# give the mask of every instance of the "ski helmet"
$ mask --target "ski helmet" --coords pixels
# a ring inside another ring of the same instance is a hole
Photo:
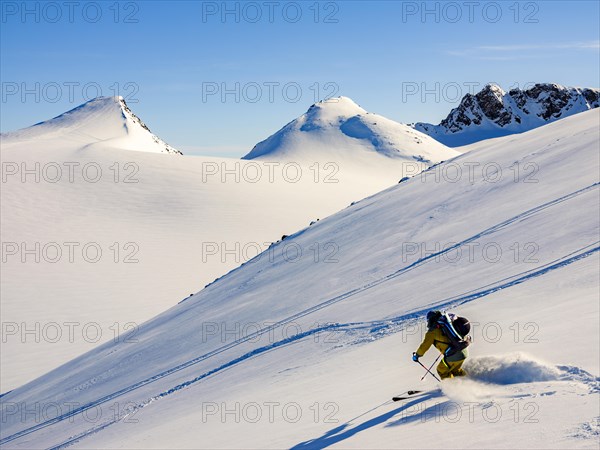
[[[433,310],[428,312],[426,318],[427,318],[427,322],[428,328],[433,329],[436,325],[436,323],[441,316],[442,315],[440,311],[438,310]]]

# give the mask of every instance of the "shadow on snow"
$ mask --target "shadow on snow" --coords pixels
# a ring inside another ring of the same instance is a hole
[[[355,425],[351,424],[356,418],[349,421],[328,431],[320,437],[300,443],[292,447],[292,450],[322,449],[343,441],[361,432],[376,426],[387,422],[391,419],[399,415],[404,416],[388,425],[395,426],[400,425],[432,417],[432,413],[431,408],[427,408],[415,414],[405,416],[403,415],[424,402],[443,395],[439,389],[433,392],[416,398],[395,409],[382,414],[376,417]],[[392,403],[390,400],[356,417],[359,418],[380,407]]]

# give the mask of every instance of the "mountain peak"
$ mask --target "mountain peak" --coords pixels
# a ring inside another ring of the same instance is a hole
[[[565,87],[555,83],[538,83],[527,89],[513,88],[508,93],[495,83],[489,83],[482,90],[475,94],[465,94],[458,107],[454,108],[446,118],[437,125],[418,123],[414,125],[416,129],[451,147],[465,145],[482,140],[526,131],[574,114],[598,107],[600,99],[600,89]]]
[[[312,108],[333,109],[338,110],[357,110],[366,111],[350,98],[345,96],[340,96],[338,97],[334,97],[324,100],[322,100],[312,105],[309,109]]]
[[[350,117],[361,114],[365,114],[368,112],[362,108],[348,97],[341,96],[336,98],[332,98],[318,102],[310,106],[307,112],[302,116],[303,120],[302,131],[309,131],[315,129],[319,129],[337,124]]]
[[[315,103],[301,116],[289,123],[277,132],[255,146],[243,159],[251,159],[259,158],[280,160],[309,161],[313,162],[323,160],[359,165],[372,164],[383,166],[390,165],[390,158],[401,164],[416,161],[425,167],[442,160],[456,156],[458,153],[406,125],[398,123],[379,115],[368,112],[348,97],[338,97]]]
[[[160,153],[181,154],[181,152],[168,144],[151,132],[147,125],[136,115],[131,110],[122,96],[113,96],[109,97],[96,97],[64,113],[49,120],[38,123],[30,127],[1,135],[4,140],[9,143],[13,140],[37,140],[60,139],[65,145],[74,144],[81,148],[92,148],[100,145],[113,148]]]
[[[496,83],[487,83],[482,90],[483,91],[490,91],[499,93],[502,95],[504,95],[505,91],[503,90],[501,86]]]
[[[500,86],[494,83],[487,83],[484,87],[480,92],[475,95],[478,100],[495,102],[499,103],[503,103],[503,98],[506,93]]]

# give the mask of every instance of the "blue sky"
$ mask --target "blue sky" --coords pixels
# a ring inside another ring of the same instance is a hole
[[[544,82],[591,87],[600,86],[600,13],[598,1],[363,2],[359,1],[326,2],[211,2],[175,1],[75,2],[71,7],[62,2],[1,1],[0,60],[2,88],[0,127],[3,132],[21,128],[57,115],[98,94],[123,95],[134,112],[141,117],[158,136],[189,154],[240,156],[308,108],[315,101],[331,95],[347,95],[368,110],[402,122],[439,122],[465,93],[495,81],[506,89]]]

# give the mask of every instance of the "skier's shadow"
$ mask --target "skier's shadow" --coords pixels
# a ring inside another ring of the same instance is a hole
[[[365,430],[386,422],[390,419],[411,409],[422,403],[443,395],[439,390],[414,399],[391,411],[389,411],[379,416],[349,428],[352,421],[346,423],[330,430],[320,437],[300,443],[292,447],[291,450],[323,449],[349,438]],[[430,408],[423,410],[419,407],[419,412],[392,422],[392,425],[398,425],[416,420],[421,417]]]

